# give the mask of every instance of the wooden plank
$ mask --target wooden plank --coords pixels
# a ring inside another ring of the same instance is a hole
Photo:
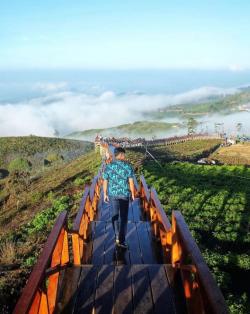
[[[132,203],[133,210],[134,222],[137,222],[143,220],[142,217],[141,208],[140,199],[138,198],[136,198]]]
[[[114,270],[114,266],[110,265],[105,265],[100,268],[98,275],[97,286],[96,290],[95,303],[95,313],[97,314],[101,314],[112,313],[113,303],[113,292]]]
[[[130,260],[129,251],[128,249],[124,249],[117,247],[115,249],[115,261],[116,265],[128,265],[130,264]]]
[[[132,268],[132,275],[133,301],[134,313],[140,314],[144,314],[154,313],[153,308],[153,302],[151,292],[150,282],[148,274],[147,265],[133,265]]]
[[[154,307],[154,313],[157,314],[172,314],[176,313],[175,310],[172,295],[172,291],[169,285],[166,275],[165,270],[163,265],[149,265],[148,268],[150,280],[150,283],[153,297]]]
[[[105,222],[103,221],[98,221],[94,223],[96,224],[95,228],[93,244],[92,261],[92,264],[97,265],[102,265],[104,262],[104,253],[105,255],[104,247],[106,235],[105,234]]]
[[[137,222],[136,224],[138,236],[139,238],[139,243],[141,250],[143,263],[146,264],[154,264],[158,263],[153,251],[153,247],[152,242],[149,236],[146,225],[146,222]]]
[[[109,221],[106,225],[105,232],[106,230],[106,237],[104,247],[105,252],[104,263],[107,264],[111,264],[116,260],[115,253],[115,239],[113,227],[111,221],[109,224]]]
[[[94,304],[94,299],[96,287],[96,282],[98,271],[98,266],[92,266],[94,265],[89,266],[85,265],[87,266],[82,266],[81,275],[77,292],[78,292],[77,297],[76,304],[74,309],[74,313],[81,314],[91,314],[93,310]]]
[[[86,187],[84,192],[83,197],[81,201],[80,207],[76,217],[74,221],[73,228],[72,227],[73,232],[74,232],[78,233],[79,231],[81,222],[85,209],[86,202],[89,194],[89,187]]]
[[[132,293],[131,280],[131,270],[130,266],[126,265],[121,265],[123,266],[116,266],[115,268],[114,285],[114,314],[118,314],[122,313],[125,314],[129,313],[133,313]]]
[[[180,270],[173,269],[172,265],[170,264],[165,264],[164,266],[165,270],[168,280],[170,286],[172,290],[173,297],[173,301],[175,305],[176,313],[181,314],[187,314],[186,302],[184,292],[182,280],[180,273]]]
[[[73,313],[75,303],[76,299],[76,293],[81,272],[82,267],[78,266],[74,266],[72,267],[68,267],[65,271],[63,280],[61,288],[61,292],[56,307],[55,314],[68,313]]]
[[[133,207],[131,202],[129,202],[128,217],[128,221],[130,222],[134,222],[134,220]]]
[[[152,232],[152,227],[150,222],[145,222],[146,227],[149,235],[150,242],[152,246],[151,246],[154,253],[154,255],[158,263],[160,264],[164,263],[164,259],[163,248],[160,241],[157,240],[157,238],[155,238]]]
[[[101,192],[100,197],[99,201],[98,199],[97,212],[95,217],[96,218],[94,219],[99,221],[103,219],[101,219],[102,213],[103,197],[103,192]]]
[[[95,176],[92,181],[89,191],[90,199],[92,203],[94,198],[95,193],[95,189],[97,182],[98,178],[99,177]]]
[[[83,250],[83,254],[82,263],[85,264],[90,264],[92,260],[93,245],[93,241],[95,229],[95,223],[93,220],[89,225],[89,236],[87,240],[83,243],[84,247]]]
[[[130,262],[132,264],[140,264],[143,262],[142,259],[141,252],[139,244],[139,240],[135,223],[128,223],[127,236],[127,241],[129,246]]]
[[[167,216],[161,204],[156,191],[154,188],[151,188],[151,199],[154,203],[156,209],[157,215],[159,219],[163,225],[163,226],[166,231],[170,231],[171,229],[171,225]]]
[[[148,203],[150,199],[150,193],[145,179],[144,176],[141,176],[140,178],[141,184],[145,193],[145,196]]]
[[[100,213],[99,220],[107,222],[105,221],[107,221],[111,219],[111,212],[110,214],[111,209],[111,205],[110,203],[106,203],[102,200],[99,211],[100,211]]]

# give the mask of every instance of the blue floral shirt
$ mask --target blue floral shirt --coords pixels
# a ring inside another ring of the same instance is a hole
[[[107,165],[104,171],[103,175],[103,179],[108,180],[108,194],[109,196],[118,197],[129,197],[130,195],[130,191],[129,186],[128,179],[134,177],[134,171],[132,167],[128,162],[120,160],[114,160],[114,161]]]

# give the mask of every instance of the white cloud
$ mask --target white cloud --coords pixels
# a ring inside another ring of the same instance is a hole
[[[229,70],[233,72],[241,72],[247,70],[247,68],[241,65],[237,64],[233,64],[229,66]]]
[[[68,86],[67,82],[38,82],[33,85],[33,90],[35,90],[45,92],[53,92],[58,91],[65,90]]]
[[[4,104],[0,105],[0,136],[7,136],[28,135],[32,134],[44,136],[53,136],[55,129],[59,131],[61,135],[92,128],[103,128],[136,121],[142,119],[142,113],[150,110],[164,107],[168,105],[186,103],[204,99],[212,95],[222,95],[234,93],[236,89],[226,89],[206,87],[180,94],[174,95],[169,95],[159,94],[155,95],[137,94],[129,94],[118,95],[111,91],[107,91],[99,95],[93,95],[77,92],[73,92],[65,90],[67,86],[63,82],[58,84],[51,83],[35,86],[48,91],[47,96],[36,98],[26,102]]]

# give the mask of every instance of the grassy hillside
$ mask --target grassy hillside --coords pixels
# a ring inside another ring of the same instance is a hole
[[[23,174],[13,174],[6,180],[0,180],[0,184],[3,190],[8,196],[1,205],[0,210],[0,268],[1,272],[0,281],[0,302],[1,306],[0,313],[10,313],[19,295],[21,289],[24,285],[50,231],[59,212],[65,209],[68,210],[71,223],[78,210],[80,200],[84,190],[84,185],[90,182],[97,171],[101,162],[99,154],[92,151],[85,155],[65,164],[60,164],[53,168],[49,168],[39,177],[33,181],[28,178]]]
[[[153,154],[153,156],[157,156],[158,159],[166,161],[178,160],[189,161],[195,161],[200,158],[209,156],[211,152],[217,149],[221,143],[221,140],[215,139],[210,139],[206,140],[196,140],[188,141],[184,143],[179,143],[171,145],[166,146],[162,145],[163,146],[148,147],[149,152]]]
[[[238,144],[226,147],[222,147],[215,152],[210,157],[224,164],[228,164],[235,165],[235,164],[242,165],[250,165],[250,143],[240,143]]]
[[[216,113],[227,114],[231,112],[239,111],[239,106],[247,104],[249,108],[250,96],[250,91],[242,91],[244,92],[237,93],[233,95],[229,95],[224,97],[222,96],[218,98],[209,100],[205,102],[199,103],[194,103],[177,105],[169,106],[159,110],[150,112],[146,114],[147,118],[149,116],[157,119],[161,119],[169,117],[176,117],[185,118],[189,116],[193,116]]]
[[[102,134],[102,136],[108,136],[125,137],[123,136],[132,137],[145,137],[152,138],[153,135],[158,136],[165,136],[164,132],[168,132],[177,128],[181,128],[181,125],[177,123],[171,123],[152,121],[138,121],[133,123],[120,125],[115,127],[108,128],[102,129],[93,129],[80,132],[76,132],[68,135],[67,138],[73,138],[87,140],[93,140],[97,134]]]
[[[230,309],[230,313],[245,314],[250,312],[250,304],[248,283],[250,279],[250,236],[249,227],[250,215],[249,211],[250,203],[250,169],[244,166],[219,166],[199,165],[178,161],[173,162],[169,160],[188,160],[207,150],[218,143],[209,141],[192,141],[171,146],[154,149],[153,154],[160,162],[161,166],[150,158],[145,158],[143,151],[136,149],[130,149],[128,155],[136,164],[136,160],[141,160],[138,173],[144,174],[148,184],[155,187],[166,212],[169,218],[172,210],[180,210],[201,250],[204,257],[222,290]],[[165,155],[165,159],[161,158]]]
[[[249,253],[250,247],[249,220],[250,192],[249,187],[250,169],[243,166],[203,166],[182,162],[171,163],[170,160],[193,160],[213,149],[218,145],[218,140],[193,141],[166,147],[148,148],[153,155],[162,162],[162,167],[145,154],[145,150],[139,148],[127,150],[127,156],[137,170],[137,174],[144,174],[148,183],[156,188],[162,203],[169,216],[172,209],[180,209],[218,283],[221,287],[229,305],[232,313],[249,313],[249,300],[246,292],[248,287],[250,267]],[[25,283],[59,212],[65,209],[69,210],[69,216],[71,224],[76,215],[85,184],[90,182],[100,165],[100,155],[92,150],[84,155],[70,162],[57,163],[54,167],[48,167],[37,176],[32,177],[24,171],[14,172],[8,177],[0,181],[0,190],[4,197],[0,206],[0,301],[2,313],[10,313]]]
[[[13,159],[21,158],[28,159],[33,166],[36,167],[42,164],[44,159],[51,157],[53,154],[59,155],[65,160],[69,160],[74,158],[92,149],[94,144],[87,142],[70,140],[58,138],[51,138],[32,136],[28,136],[26,137],[0,137],[0,168],[6,168]]]

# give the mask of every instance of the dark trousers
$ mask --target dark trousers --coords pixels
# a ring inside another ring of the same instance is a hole
[[[129,197],[109,197],[112,211],[112,223],[115,234],[115,237],[118,238],[121,243],[124,243],[125,241],[126,234],[127,230],[128,214],[129,204]]]

